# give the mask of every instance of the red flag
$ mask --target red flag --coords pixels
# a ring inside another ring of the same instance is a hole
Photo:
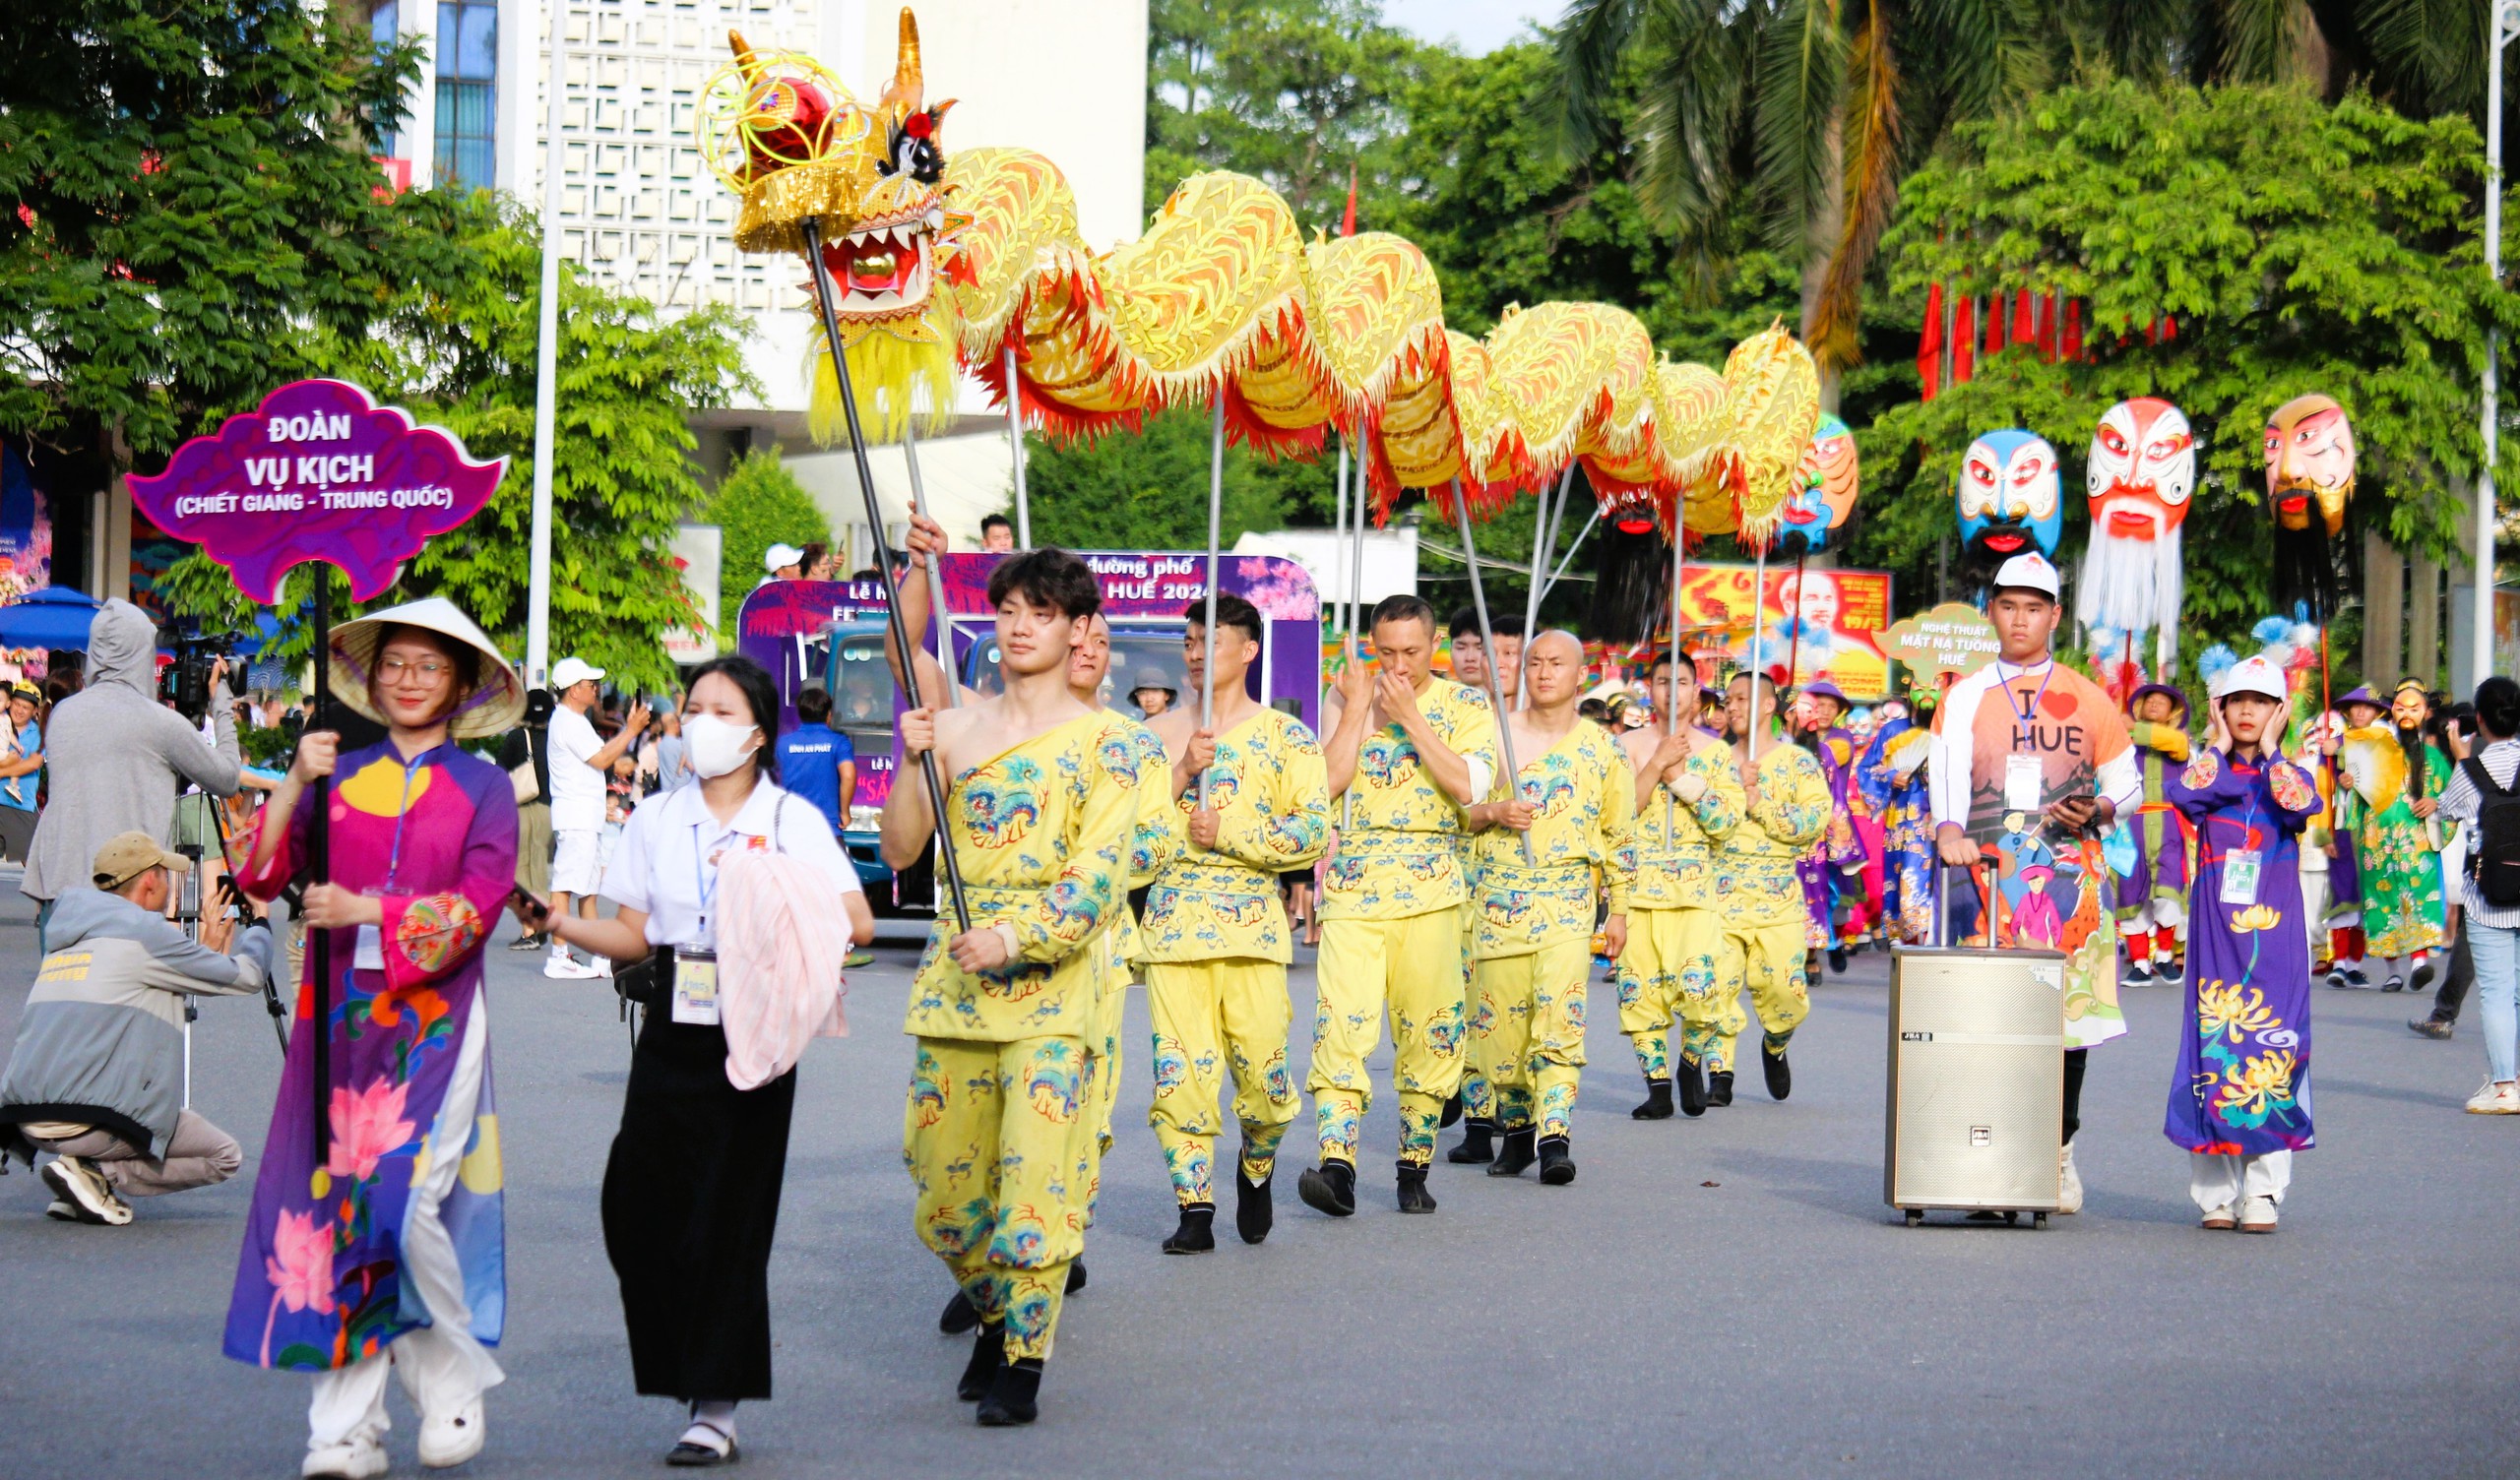
[[[1941,284],[1937,282],[1929,286],[1917,359],[1922,399],[1929,401],[1935,398],[1940,388],[1943,339],[1943,293]]]
[[[2032,295],[2028,288],[2017,290],[2011,323],[2010,338],[2015,344],[2035,345],[2037,336]]]
[[[1975,310],[1977,301],[1974,295],[1960,297],[1957,305],[1951,341],[1952,364],[1951,381],[1954,385],[1966,383],[1974,377],[1976,327]]]
[[[1991,359],[2006,347],[2006,312],[2005,295],[1999,292],[1987,297],[1984,312],[1984,355]]]
[[[2064,312],[2064,325],[2061,341],[2061,351],[2063,358],[2069,361],[2079,360],[2082,356],[2083,342],[2083,331],[2079,299],[2066,301]]]
[[[1352,160],[1351,180],[1339,235],[1343,237],[1353,237],[1356,230],[1356,167]]]

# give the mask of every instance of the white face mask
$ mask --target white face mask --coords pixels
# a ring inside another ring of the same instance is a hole
[[[757,733],[756,725],[737,725],[711,714],[692,714],[684,720],[682,733],[691,767],[702,778],[713,778],[730,772],[742,765],[748,754],[747,741]]]

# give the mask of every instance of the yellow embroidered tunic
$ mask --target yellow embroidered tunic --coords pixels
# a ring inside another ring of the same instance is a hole
[[[1329,817],[1324,759],[1314,735],[1301,721],[1274,709],[1264,710],[1220,738],[1209,771],[1209,806],[1220,815],[1216,848],[1198,848],[1187,841],[1187,821],[1199,802],[1195,784],[1165,813],[1177,850],[1150,890],[1140,959],[1172,963],[1245,957],[1291,964],[1292,939],[1276,876],[1309,866],[1328,846]]]
[[[1683,763],[1683,773],[1701,777],[1706,787],[1694,803],[1683,801],[1670,788],[1676,778],[1659,783],[1633,824],[1637,869],[1628,903],[1633,910],[1717,907],[1716,859],[1720,848],[1743,820],[1746,798],[1728,747],[1719,745],[1692,752]]]
[[[1175,823],[1168,805],[1171,768],[1161,739],[1140,722],[1115,713],[1111,717],[1127,734],[1138,758],[1138,783],[1128,862],[1127,891],[1148,888],[1186,844],[1186,835]],[[1127,976],[1126,962],[1145,958],[1143,937],[1125,896],[1111,919],[1113,960],[1123,978]]]
[[[905,1030],[918,1036],[1003,1042],[1047,1035],[1082,1036],[1098,986],[1100,951],[1086,949],[1125,906],[1125,885],[1140,786],[1142,756],[1119,716],[1097,711],[1068,720],[953,778],[945,811],[976,930],[1006,921],[1018,936],[1019,957],[1002,971],[978,976],[961,970],[943,949],[958,927],[944,899],[912,987]]]
[[[1829,829],[1833,802],[1817,760],[1803,749],[1780,740],[1763,746],[1756,765],[1760,797],[1715,852],[1715,906],[1724,912],[1726,926],[1752,928],[1801,922],[1805,917],[1804,897],[1794,866]]]
[[[1637,866],[1632,835],[1635,780],[1626,759],[1608,733],[1590,721],[1580,721],[1544,755],[1523,764],[1515,782],[1520,799],[1533,805],[1537,815],[1528,835],[1497,826],[1476,836],[1479,959],[1490,959],[1531,954],[1555,941],[1590,938],[1594,930],[1597,869],[1612,914],[1625,914]],[[1529,836],[1534,861],[1526,862],[1522,843]],[[1507,791],[1500,781],[1491,794],[1501,800]]]
[[[1396,721],[1366,736],[1348,793],[1354,811],[1322,882],[1321,919],[1400,919],[1459,905],[1468,895],[1454,840],[1462,833],[1464,811],[1427,771],[1404,729]],[[1494,773],[1496,743],[1493,715],[1485,696],[1466,686],[1437,678],[1418,700],[1421,714],[1443,744],[1465,759],[1476,758]]]

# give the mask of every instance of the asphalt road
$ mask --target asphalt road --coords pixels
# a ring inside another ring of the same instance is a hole
[[[816,1044],[804,1062],[773,1284],[780,1398],[742,1410],[743,1476],[1598,1475],[1940,1475],[1998,1467],[2045,1475],[2488,1476],[2520,1473],[2520,1349],[2511,1338],[2517,1121],[2458,1113],[2482,1067],[2472,1034],[2443,1045],[2408,1035],[2409,997],[2319,992],[2314,1081],[2321,1147],[2301,1156],[2279,1235],[2205,1234],[2184,1195],[2184,1155],[2159,1134],[2179,1000],[2163,989],[2131,994],[2132,1035],[2094,1055],[2080,1142],[2089,1208],[2042,1232],[1939,1223],[1910,1231],[1880,1202],[1884,967],[1877,956],[1824,985],[1795,1049],[1796,1092],[1781,1106],[1747,1083],[1738,1104],[1696,1121],[1631,1122],[1639,1084],[1605,996],[1595,1014],[1571,1188],[1503,1183],[1438,1162],[1436,1216],[1398,1216],[1381,1153],[1367,1161],[1358,1217],[1335,1224],[1293,1202],[1291,1156],[1274,1237],[1191,1260],[1158,1254],[1173,1214],[1145,1106],[1144,1004],[1132,1002],[1127,1088],[1084,1292],[1070,1302],[1034,1429],[979,1431],[950,1391],[968,1347],[933,1330],[949,1282],[914,1237],[898,1147],[909,1046],[898,1032],[912,949],[896,944],[850,982],[851,1038]],[[247,1171],[230,1184],[146,1204],[123,1230],[52,1223],[35,1178],[0,1179],[0,1473],[15,1477],[294,1475],[307,1383],[224,1361],[217,1344],[280,1059],[259,1005],[218,1002],[198,1027],[196,1105],[246,1142]],[[634,1396],[597,1197],[625,1077],[627,1036],[601,984],[545,982],[518,955],[493,950],[494,1069],[508,1161],[509,1381],[488,1397],[489,1446],[472,1476],[653,1474],[677,1423],[666,1401]],[[13,1035],[33,964],[32,914],[10,882],[0,905],[0,1034]],[[412,1419],[395,1394],[397,1472],[415,1473]],[[1397,1133],[1387,1101],[1369,1117],[1368,1145],[1388,1148]],[[1297,970],[1295,1021],[1309,1022],[1310,971]]]

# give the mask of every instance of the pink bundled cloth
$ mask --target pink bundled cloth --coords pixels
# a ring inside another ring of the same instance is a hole
[[[721,1020],[729,1048],[724,1070],[735,1088],[748,1091],[776,1079],[794,1067],[809,1037],[846,1035],[844,967],[850,943],[849,915],[842,891],[822,868],[780,852],[745,852],[728,858],[720,876],[719,985]]]

